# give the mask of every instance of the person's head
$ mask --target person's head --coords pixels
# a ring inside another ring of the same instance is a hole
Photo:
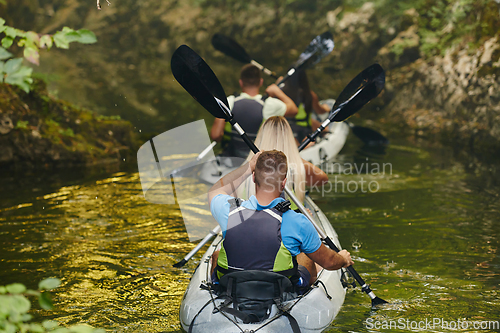
[[[254,144],[263,151],[276,150],[283,152],[287,158],[288,168],[288,173],[287,177],[289,186],[294,190],[298,198],[303,201],[305,196],[305,169],[297,147],[296,141],[291,128],[287,120],[281,116],[274,116],[269,118],[264,122],[259,130]],[[244,187],[242,186],[238,193],[238,196],[248,198],[255,193],[255,185],[248,183]],[[254,155],[251,151],[247,159],[249,161]],[[247,180],[251,183],[251,178]]]
[[[261,73],[259,69],[255,66],[251,64],[246,64],[248,65],[243,66],[240,73],[240,78],[239,82],[242,89],[249,88],[261,88],[259,87],[263,84],[263,80],[261,77]]]
[[[263,151],[258,158],[255,166],[255,170],[253,176],[257,191],[274,192],[278,196],[283,190],[286,183],[286,178],[288,167],[286,155],[282,152],[277,150],[271,150],[267,151]]]

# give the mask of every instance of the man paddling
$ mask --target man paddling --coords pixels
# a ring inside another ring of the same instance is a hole
[[[326,247],[321,241],[314,227],[305,216],[288,209],[282,194],[286,182],[287,162],[286,156],[280,151],[273,150],[258,153],[247,163],[222,178],[210,189],[208,197],[212,214],[221,226],[224,239],[220,252],[215,252],[212,258],[213,278],[220,278],[227,273],[240,270],[260,270],[277,272],[288,276],[300,287],[307,287],[316,281],[317,271],[316,263],[328,270],[336,270],[353,264],[349,252],[343,250],[338,253]],[[251,174],[256,185],[256,195],[243,202],[231,196],[237,187]]]
[[[277,85],[273,84],[266,88],[266,93],[270,96],[264,99],[258,92],[263,84],[263,80],[261,77],[261,72],[255,65],[247,64],[241,70],[239,83],[242,91],[238,96],[228,96],[228,103],[236,121],[240,124],[251,140],[255,140],[256,135],[262,122],[272,116],[285,116],[292,117],[296,115],[298,110],[295,104]],[[224,155],[228,156],[246,158],[250,150],[235,130],[224,119],[216,118],[211,128],[210,137],[217,142],[223,141],[224,147]]]

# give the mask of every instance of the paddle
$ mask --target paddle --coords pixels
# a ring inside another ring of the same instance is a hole
[[[299,149],[303,148],[316,138],[332,121],[340,122],[345,120],[356,112],[372,99],[378,95],[385,85],[385,76],[384,71],[381,66],[377,64],[373,64],[361,72],[352,80],[349,83],[340,94],[330,112],[328,117],[313,134],[309,134],[299,147]]]
[[[224,35],[220,34],[214,34],[211,41],[214,48],[240,62],[245,63],[251,63],[262,71],[266,74],[276,79],[279,77],[276,74],[276,73],[266,68],[262,65],[250,57],[243,47],[234,40]]]
[[[333,35],[328,31],[315,37],[310,43],[304,52],[300,55],[298,60],[281,80],[279,81],[278,85],[281,89],[284,85],[284,82],[299,69],[306,69],[316,64],[333,50],[334,46]],[[221,34],[215,34],[212,39],[212,44],[216,49],[229,56],[241,62],[247,63],[251,63],[260,69],[265,73],[275,78],[276,78],[275,73],[264,67],[251,58],[247,53],[242,46],[232,39]]]
[[[334,43],[332,34],[328,30],[320,35],[316,36],[310,43],[306,49],[299,57],[297,61],[288,71],[284,77],[280,81],[277,85],[282,89],[284,85],[284,82],[298,70],[303,69],[309,68],[313,66],[326,56],[331,53],[334,47]]]
[[[256,154],[259,150],[249,138],[241,127],[233,118],[230,110],[227,106],[227,102],[223,89],[215,75],[208,65],[192,50],[187,45],[182,45],[173,54],[171,68],[174,76],[181,85],[206,109],[215,117],[224,119],[230,122],[233,127],[247,144],[251,150]],[[318,232],[323,241],[334,251],[339,252],[339,250],[328,236],[318,226],[310,214],[289,188],[285,186],[285,192],[301,211],[310,221]],[[361,104],[355,100],[355,96],[360,95],[372,96],[373,94],[362,93],[366,90],[361,87],[351,98],[347,98],[342,104],[342,109],[336,110],[336,114],[340,114],[340,117],[346,117],[351,115],[360,109],[356,107]],[[360,285],[362,290],[369,295],[372,301],[372,306],[387,303],[386,301],[378,298],[370,288],[359,275],[352,266],[346,268],[353,276]],[[219,107],[214,109],[214,103],[206,98],[212,91],[217,91],[219,95],[212,94],[212,98]],[[347,107],[350,103],[354,103],[354,106]],[[214,80],[208,83],[207,78]],[[176,64],[182,64],[177,68]],[[339,98],[343,97],[342,92]],[[197,85],[197,89],[193,88]]]

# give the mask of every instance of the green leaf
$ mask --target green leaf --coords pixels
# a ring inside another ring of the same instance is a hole
[[[53,305],[51,300],[50,295],[48,292],[45,292],[41,293],[38,299],[39,303],[42,308],[46,310],[50,310],[53,309]]]
[[[12,54],[6,50],[4,49],[6,48],[0,47],[0,60],[4,60],[9,58],[12,57]]]
[[[58,31],[53,36],[54,41],[55,45],[59,48],[68,49],[69,47],[69,41],[67,40],[66,33],[64,32]]]
[[[35,290],[28,289],[24,294],[26,295],[37,296],[41,293]]]
[[[70,32],[66,33],[66,39],[67,39],[69,43],[76,41],[78,41],[80,39],[80,35],[79,32],[75,31]]]
[[[16,59],[11,59],[6,62],[4,68],[4,72],[7,74],[13,73],[19,70],[22,64],[23,58],[14,58]]]
[[[10,299],[10,305],[11,311],[13,311],[19,313],[27,313],[31,307],[31,304],[29,300],[25,297],[21,295],[14,295],[9,297]]]
[[[85,325],[83,325],[79,324],[81,325],[77,325],[70,327],[69,328],[70,332],[79,333],[93,333],[94,330],[93,327]]]
[[[60,286],[61,283],[60,279],[56,278],[49,278],[42,280],[39,284],[39,289],[42,290],[49,290],[54,289]]]
[[[33,44],[37,46],[41,45],[40,44],[40,38],[37,33],[32,31],[28,31],[26,34],[26,39],[32,43]]]
[[[15,333],[17,330],[16,326],[6,321],[5,326],[2,331],[2,333]]]
[[[52,329],[58,326],[59,326],[58,322],[51,320],[45,320],[42,322],[42,326],[47,329]]]
[[[29,329],[31,332],[40,333],[42,333],[46,331],[42,325],[35,323],[33,323],[28,326],[30,326]]]
[[[25,322],[26,321],[30,321],[32,319],[32,315],[28,314],[23,314],[21,317],[21,321]]]
[[[72,29],[66,26],[67,27],[63,27],[62,32],[67,33],[73,32],[75,30],[73,29]]]
[[[92,44],[97,42],[97,39],[95,35],[92,31],[85,29],[82,29],[78,30],[80,37],[77,41],[83,44]]]
[[[2,18],[0,18],[0,26],[4,26],[4,25],[6,21]]]
[[[8,36],[12,38],[15,38],[17,35],[17,31],[18,33],[17,29],[10,27],[6,26],[5,31],[4,29],[4,33]]]
[[[2,39],[2,46],[5,48],[9,48],[13,43],[14,39],[10,37],[7,36]]]
[[[26,47],[24,50],[23,54],[25,59],[34,64],[39,65],[39,54],[38,49],[32,48],[30,47]]]
[[[64,327],[59,327],[52,331],[49,332],[54,333],[68,333],[71,331],[68,328]]]
[[[26,288],[23,284],[19,283],[14,283],[6,286],[7,293],[8,292],[12,294],[22,294],[25,290],[26,292]]]
[[[44,48],[46,46],[49,51],[53,44],[52,37],[49,35],[45,35],[40,38],[40,48]]]

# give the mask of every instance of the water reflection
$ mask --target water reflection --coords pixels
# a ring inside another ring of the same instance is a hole
[[[392,173],[330,174],[330,180],[354,181],[362,177],[380,183],[380,190],[374,193],[350,192],[313,193],[314,198],[336,228],[342,244],[353,253],[358,271],[379,296],[390,301],[392,305],[377,311],[371,311],[369,299],[358,288],[349,291],[342,311],[332,325],[331,331],[378,331],[366,327],[366,319],[381,320],[421,320],[428,318],[483,320],[496,320],[500,307],[498,288],[500,265],[498,253],[499,188],[496,168],[482,164],[475,166],[455,160],[445,152],[397,143],[387,148],[386,155],[368,158],[372,162],[392,164]],[[61,182],[59,187],[50,189],[38,182],[33,193],[30,181],[16,191],[7,182],[1,195],[0,212],[1,269],[0,276],[2,283],[18,281],[33,287],[43,278],[55,275],[64,281],[55,296],[56,310],[50,313],[36,312],[58,318],[64,323],[84,322],[111,330],[127,332],[179,332],[178,311],[180,301],[201,253],[180,270],[171,266],[193,248],[194,244],[189,242],[179,207],[172,205],[153,205],[144,200],[138,174],[133,172],[119,172],[106,177]],[[365,161],[366,157],[356,153],[358,146],[350,145],[337,161],[353,163]],[[454,330],[435,329],[446,332]]]

